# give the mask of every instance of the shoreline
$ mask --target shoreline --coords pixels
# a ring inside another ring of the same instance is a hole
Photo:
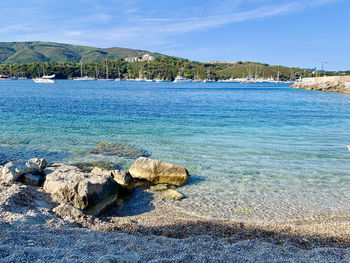
[[[119,231],[130,234],[151,235],[157,235],[176,238],[182,238],[194,235],[233,236],[253,236],[257,237],[266,235],[278,237],[283,236],[297,238],[308,238],[316,240],[321,244],[337,244],[343,246],[350,246],[350,214],[336,215],[315,215],[310,218],[291,218],[281,222],[270,220],[257,222],[240,220],[220,219],[213,219],[202,216],[190,214],[175,206],[159,198],[159,193],[150,191],[145,187],[137,187],[134,193],[118,200],[116,204],[111,207],[99,216],[86,215],[74,218],[70,216],[62,217],[56,214],[51,210],[58,204],[51,200],[50,196],[39,187],[23,185],[16,183],[11,186],[2,183],[0,190],[3,196],[7,189],[10,193],[14,187],[17,192],[12,198],[11,203],[20,210],[29,210],[33,209],[53,215],[52,219],[66,221],[77,225],[82,229],[105,232]],[[4,212],[3,200],[0,199],[0,219],[4,217]],[[22,217],[24,213],[15,211],[16,216]],[[10,208],[9,213],[15,212]]]
[[[106,254],[125,254],[138,258],[139,262],[199,262],[215,260],[222,262],[240,261],[245,262],[293,262],[297,259],[307,262],[328,262],[345,255],[350,256],[350,217],[346,215],[342,216],[320,217],[312,219],[296,220],[281,224],[262,223],[252,224],[227,220],[213,220],[188,214],[159,199],[145,188],[138,187],[134,193],[98,217],[88,215],[73,217],[60,217],[51,211],[56,205],[46,193],[38,187],[22,185],[18,183],[10,184],[0,183],[0,235],[2,239],[0,243],[0,262],[15,262],[21,258],[33,262],[97,262],[98,258]],[[141,201],[135,204],[134,199]],[[18,246],[23,247],[23,251]]]

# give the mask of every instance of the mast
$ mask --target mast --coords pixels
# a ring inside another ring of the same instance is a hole
[[[256,66],[255,75],[255,79],[257,79],[257,64]]]
[[[279,76],[280,72],[279,71],[279,67],[278,67],[277,80],[278,83],[279,81]]]
[[[107,58],[106,61],[106,79],[108,79],[108,67]]]
[[[80,62],[80,67],[81,75],[81,79],[83,77],[82,66],[82,62]]]

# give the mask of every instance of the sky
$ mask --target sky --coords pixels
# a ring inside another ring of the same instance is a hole
[[[25,41],[46,41],[102,47],[124,47],[145,50],[202,62],[213,61],[254,61],[276,65],[294,66],[307,68],[320,67],[323,63],[325,70],[350,70],[350,0],[344,0],[186,0],[103,0],[0,0],[0,42]]]

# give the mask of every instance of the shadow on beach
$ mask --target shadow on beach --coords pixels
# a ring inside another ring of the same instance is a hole
[[[117,202],[117,204],[108,209],[106,212],[105,211],[99,219],[104,220],[108,217],[121,217],[134,216],[142,214],[154,210],[155,208],[151,203],[154,198],[152,193],[147,192],[142,188],[139,187],[135,189],[134,193],[119,199]]]

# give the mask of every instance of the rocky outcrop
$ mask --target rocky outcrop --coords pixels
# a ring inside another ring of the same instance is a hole
[[[115,203],[118,197],[118,185],[114,179],[110,176],[102,175],[97,175],[83,172],[77,167],[65,165],[61,165],[57,167],[50,167],[45,170],[46,178],[44,185],[44,191],[50,194],[55,202],[70,204],[79,209],[81,209],[92,215],[98,215],[109,206]]]
[[[40,173],[40,168],[38,164],[31,161],[23,160],[14,160],[9,162],[3,167],[2,172],[2,179],[6,182],[13,182],[18,180],[21,179],[21,176],[28,173]]]
[[[189,174],[186,168],[165,162],[149,159],[151,158],[139,157],[133,164],[129,170],[130,173],[133,178],[142,179],[147,181],[152,184],[164,184],[177,185],[181,185],[187,182]]]
[[[311,90],[323,91],[338,92],[350,94],[350,76],[334,76],[330,77],[323,77],[305,78],[300,81],[295,83],[296,84],[291,85],[292,88],[297,88]]]
[[[42,172],[46,168],[47,164],[46,160],[43,158],[31,158],[33,159],[29,159],[29,161],[35,163],[39,166],[39,170]]]
[[[118,183],[119,187],[119,193],[122,195],[132,193],[134,189],[134,182],[129,172],[118,170],[106,170],[101,168],[95,167],[91,172],[91,174],[98,175],[106,176],[110,176]]]
[[[112,176],[116,182],[117,182],[120,187],[121,192],[124,194],[132,193],[134,190],[134,182],[129,172],[122,171],[118,170],[113,170],[112,172]]]

